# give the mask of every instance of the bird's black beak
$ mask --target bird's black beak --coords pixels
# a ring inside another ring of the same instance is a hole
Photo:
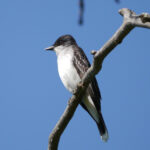
[[[53,50],[54,48],[54,46],[50,46],[50,47],[44,49],[47,50]]]

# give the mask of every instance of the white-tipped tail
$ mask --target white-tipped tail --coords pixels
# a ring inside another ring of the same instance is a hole
[[[101,137],[102,141],[107,142],[109,138],[108,132],[106,131]]]
[[[108,142],[107,141],[109,137],[106,125],[105,124],[103,117],[101,113],[99,113],[99,122],[96,122],[101,136],[101,138],[104,142]]]

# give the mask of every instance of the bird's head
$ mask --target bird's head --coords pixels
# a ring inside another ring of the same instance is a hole
[[[50,50],[58,52],[57,51],[57,49],[63,49],[64,47],[73,46],[71,45],[76,45],[76,42],[74,38],[70,35],[64,35],[60,37],[59,37],[52,46],[51,46],[47,48],[46,49],[46,50]]]

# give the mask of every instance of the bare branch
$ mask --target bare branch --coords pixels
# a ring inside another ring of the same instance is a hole
[[[124,18],[123,22],[121,26],[116,32],[101,49],[96,52],[97,51],[93,51],[94,57],[94,58],[93,62],[91,66],[85,74],[74,93],[72,97],[69,101],[67,106],[63,114],[58,122],[54,128],[49,138],[48,149],[49,150],[57,150],[60,138],[60,137],[71,119],[72,118],[75,111],[82,98],[83,95],[88,85],[91,81],[92,79],[101,69],[102,64],[105,57],[119,44],[120,44],[127,34],[135,27],[139,27],[150,28],[150,15],[146,13],[142,13],[141,15],[137,15],[132,11],[128,9],[124,8],[120,10],[119,11],[119,12]]]
[[[139,27],[150,28],[150,14],[146,13],[143,13],[139,15],[136,15],[135,12],[132,11],[126,8],[119,10],[119,12],[123,17],[124,15],[124,19],[127,23],[128,21],[132,26],[137,27]]]

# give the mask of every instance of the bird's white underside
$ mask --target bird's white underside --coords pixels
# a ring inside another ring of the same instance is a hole
[[[77,85],[81,80],[81,79],[76,70],[74,66],[73,65],[73,52],[71,46],[67,47],[61,46],[57,47],[53,50],[55,51],[57,56],[58,72],[61,79],[63,83],[67,90],[69,90],[71,93],[76,89]],[[99,119],[97,111],[91,98],[88,94],[86,94],[83,99],[82,101],[86,106],[88,110],[92,115],[97,122],[99,121]]]

